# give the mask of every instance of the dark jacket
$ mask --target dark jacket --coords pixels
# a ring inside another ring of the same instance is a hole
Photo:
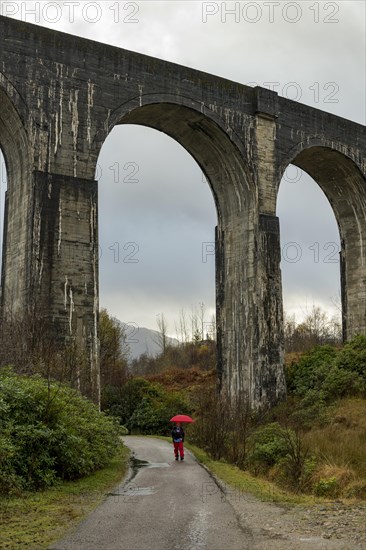
[[[171,437],[172,435],[173,442],[177,442],[181,440],[184,442],[185,432],[184,434],[184,429],[181,427],[174,426],[171,432]]]

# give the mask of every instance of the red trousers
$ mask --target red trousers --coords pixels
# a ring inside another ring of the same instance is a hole
[[[181,442],[173,442],[174,447],[174,451],[175,457],[178,457],[178,453],[179,453],[181,458],[184,457],[184,448],[182,440]]]

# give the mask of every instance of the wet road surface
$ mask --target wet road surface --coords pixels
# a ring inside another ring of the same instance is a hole
[[[196,461],[187,450],[184,461],[175,461],[171,444],[163,440],[132,436],[128,436],[123,439],[134,453],[134,477],[116,488],[96,510],[81,523],[75,531],[63,540],[53,545],[52,549],[63,550],[212,550],[242,550],[252,548],[250,533],[240,524],[230,503],[221,500],[218,488],[210,476]]]
[[[132,436],[125,436],[123,441],[133,452],[132,466],[128,478],[107,495],[104,502],[65,538],[51,546],[53,550],[316,550],[324,549],[336,550],[354,550],[361,547],[349,541],[330,540],[310,534],[292,514],[291,510],[272,503],[261,502],[250,494],[239,492],[221,482],[216,483],[209,473],[200,465],[187,450],[185,460],[176,462],[174,458],[172,444],[160,439]]]

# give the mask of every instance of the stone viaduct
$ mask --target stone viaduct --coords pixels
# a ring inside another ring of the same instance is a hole
[[[285,98],[263,88],[254,88],[161,60],[0,16],[0,144],[6,161],[8,177],[4,236],[1,304],[5,312],[24,312],[35,299],[45,304],[57,335],[67,341],[75,339],[87,350],[89,359],[88,380],[81,389],[98,401],[99,388],[98,340],[98,215],[96,167],[101,147],[116,124],[138,124],[154,128],[172,137],[190,153],[205,173],[215,200],[218,218],[216,237],[217,336],[219,382],[234,395],[246,394],[253,406],[271,405],[285,396],[283,365],[284,352],[279,227],[276,211],[277,192],[285,169],[291,163],[303,169],[315,179],[327,196],[337,219],[341,238],[341,278],[344,338],[366,332],[366,127]]]

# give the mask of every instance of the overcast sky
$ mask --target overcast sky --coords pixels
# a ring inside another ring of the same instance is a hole
[[[365,124],[366,71],[365,66],[365,3],[361,1],[319,2],[310,1],[292,2],[206,2],[192,1],[80,2],[1,2],[0,13],[28,21],[182,64],[246,84],[272,87],[281,95]],[[202,243],[213,242],[217,218],[213,199],[208,185],[195,162],[181,146],[165,135],[151,129],[129,125],[114,129],[105,143],[99,161],[99,169],[100,281],[101,304],[121,320],[156,329],[156,316],[163,311],[168,321],[169,331],[174,336],[174,323],[183,307],[189,315],[192,306],[205,302],[208,321],[215,309],[214,256],[202,262]],[[339,234],[334,216],[327,200],[314,181],[290,166],[280,189],[277,211],[281,224],[282,268],[285,309],[299,319],[315,304],[333,312],[335,302],[339,302]],[[116,178],[117,166],[122,177]]]

